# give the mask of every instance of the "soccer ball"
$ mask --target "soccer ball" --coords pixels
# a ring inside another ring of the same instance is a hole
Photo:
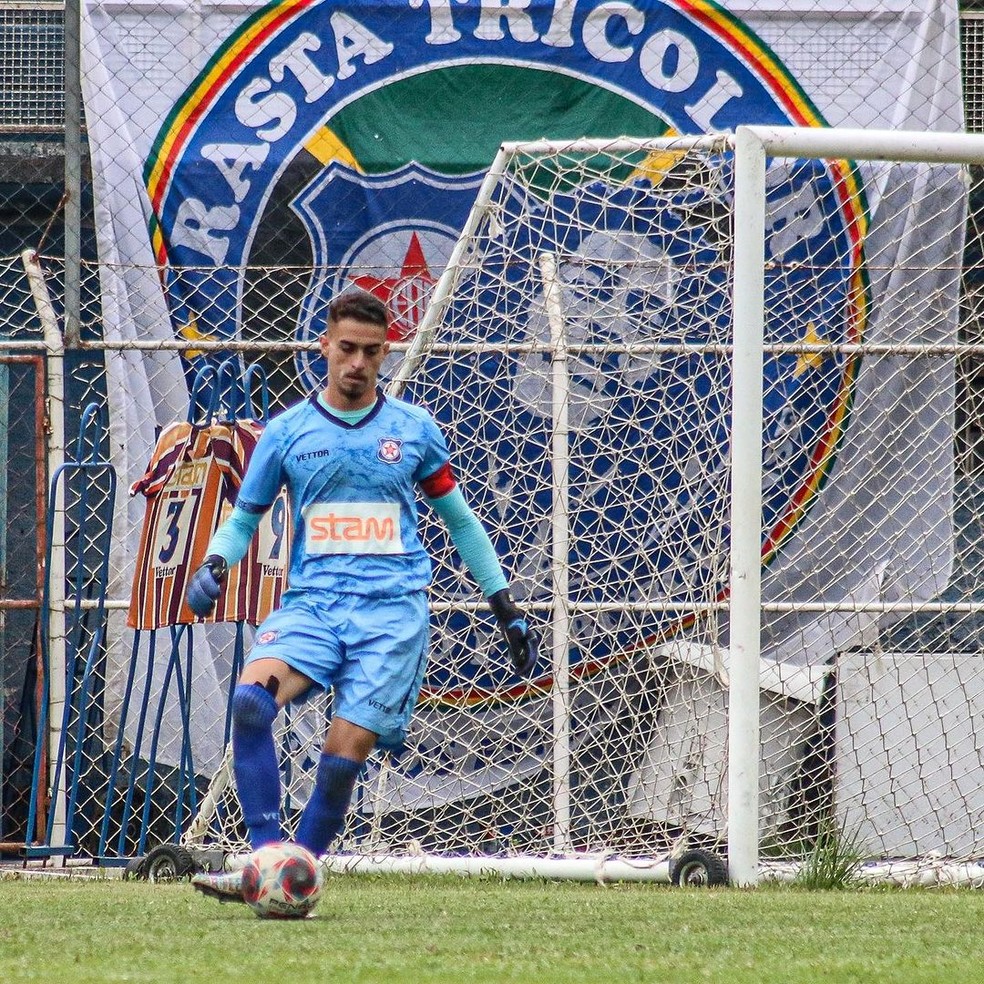
[[[242,872],[242,893],[244,899],[260,918],[302,918],[312,910],[320,897],[323,881],[322,866],[312,853],[302,846],[291,841],[264,845],[251,855]]]

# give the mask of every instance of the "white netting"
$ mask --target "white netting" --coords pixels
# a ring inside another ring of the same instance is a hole
[[[685,151],[664,143],[519,147],[511,152],[437,290],[424,349],[415,353],[404,395],[429,406],[445,427],[462,481],[543,635],[541,674],[530,684],[510,676],[492,623],[440,525],[425,524],[436,562],[431,667],[405,752],[372,762],[358,793],[343,847],[372,853],[567,854],[586,851],[652,857],[681,842],[719,845],[726,839],[731,373],[734,179],[726,140]],[[961,509],[973,501],[974,469],[959,469],[954,510],[954,384],[961,351],[961,402],[971,386],[976,349],[958,346],[958,297],[967,174],[961,167],[797,160],[772,162],[766,181],[766,327],[762,553],[765,566],[761,692],[760,804],[762,848],[777,856],[800,855],[830,826],[856,835],[875,857],[980,857],[982,689],[978,658],[959,643],[980,621],[973,590],[982,573]],[[232,788],[205,838],[243,847]],[[311,748],[291,758],[290,818],[306,797]],[[281,733],[288,745],[321,730],[313,725]]]

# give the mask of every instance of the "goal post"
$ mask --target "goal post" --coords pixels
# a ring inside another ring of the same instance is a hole
[[[766,162],[768,157],[865,160],[964,165],[984,163],[984,135],[753,126],[741,126],[735,133],[735,229],[732,460],[732,516],[762,516],[763,352],[766,302],[764,276],[766,201]],[[756,884],[759,876],[759,669],[761,653],[761,530],[752,524],[732,524],[731,550],[729,762],[728,854],[730,879],[737,884]]]
[[[761,516],[762,427],[764,314],[764,238],[757,233],[765,227],[766,209],[765,183],[766,151],[762,143],[749,143],[743,129],[736,136],[735,164],[734,344],[732,359],[731,515]],[[757,879],[759,806],[759,693],[761,581],[761,523],[732,524],[730,559],[731,605],[729,612],[731,653],[728,713],[728,856],[730,880],[740,885],[754,884]]]
[[[369,761],[335,866],[386,871],[493,870],[514,874],[616,871],[663,879],[688,847],[726,853],[731,883],[745,886],[800,866],[830,829],[864,845],[858,860],[903,860],[921,875],[973,882],[984,845],[974,827],[982,802],[984,675],[963,642],[984,627],[984,575],[971,542],[984,495],[960,460],[955,420],[970,418],[981,351],[963,337],[966,318],[978,316],[960,286],[970,167],[984,162],[984,136],[748,126],[702,137],[508,143],[500,148],[404,360],[392,371],[388,391],[428,405],[448,434],[460,477],[544,638],[538,677],[526,683],[511,676],[492,621],[440,525],[424,518],[424,537],[435,559],[431,664],[405,750]],[[195,840],[245,849],[234,785],[216,782],[192,828]],[[292,761],[286,772],[289,831],[309,787],[317,727],[301,733],[288,718],[277,735]]]

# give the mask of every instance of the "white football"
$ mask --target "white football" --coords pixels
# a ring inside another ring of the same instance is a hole
[[[320,898],[323,882],[323,869],[317,858],[303,846],[292,842],[281,842],[263,846],[251,855],[242,872],[242,891],[244,899],[260,918],[302,918],[312,910]]]

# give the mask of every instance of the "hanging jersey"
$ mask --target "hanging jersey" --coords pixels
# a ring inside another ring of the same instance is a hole
[[[201,427],[184,422],[169,425],[161,434],[144,476],[131,487],[130,495],[143,494],[147,500],[131,594],[128,623],[131,628],[146,629],[199,621],[184,602],[187,580],[204,559],[208,542],[217,526],[231,511],[243,478],[264,426],[257,421],[244,420]],[[256,625],[280,602],[289,548],[290,525],[285,495],[279,497],[260,525],[260,530],[242,564],[230,573],[210,621],[248,621]]]
[[[452,487],[446,442],[435,421],[425,409],[379,394],[371,412],[356,424],[347,424],[321,405],[316,396],[301,402],[272,420],[259,441],[237,499],[239,508],[262,513],[284,487],[289,491],[293,509],[293,533],[288,584],[290,591],[321,589],[378,598],[422,589],[430,583],[432,565],[419,537],[414,483],[421,483],[428,495],[442,494]]]

